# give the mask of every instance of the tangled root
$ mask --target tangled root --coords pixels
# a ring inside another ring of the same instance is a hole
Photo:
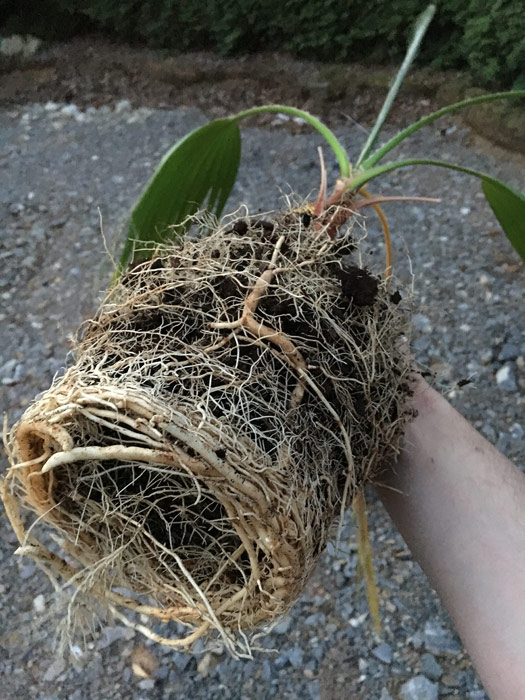
[[[332,532],[337,517],[380,466],[395,455],[408,414],[407,397],[410,392],[410,366],[399,345],[410,320],[387,282],[365,270],[350,234],[334,241],[311,225],[307,214],[287,213],[262,222],[246,217],[224,225],[204,238],[157,249],[154,259],[134,265],[109,293],[95,318],[81,327],[75,349],[76,363],[26,413],[10,433],[11,468],[2,488],[4,501],[22,550],[133,625],[121,612],[126,608],[163,621],[175,620],[190,628],[186,636],[169,640],[138,626],[156,640],[186,650],[198,638],[216,629],[231,654],[250,654],[250,633],[280,617],[298,597]],[[24,526],[19,506],[60,532],[62,554],[53,553],[36,538],[37,525]]]

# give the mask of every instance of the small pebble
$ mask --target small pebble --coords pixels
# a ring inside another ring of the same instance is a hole
[[[150,690],[154,689],[155,685],[155,680],[153,679],[145,679],[140,681],[139,681],[138,685],[141,690]]]
[[[43,594],[39,594],[34,598],[33,603],[33,607],[36,612],[40,614],[44,612],[46,608],[45,598]]]
[[[461,651],[461,647],[459,643],[439,622],[430,620],[425,624],[424,633],[424,641],[426,650],[432,653],[437,654],[443,653],[456,654]]]
[[[492,360],[492,349],[490,348],[486,348],[488,349],[482,351],[479,356],[479,361],[480,361],[482,365],[488,365]]]
[[[318,680],[314,679],[308,683],[307,689],[311,700],[322,700],[320,690],[320,684]]]
[[[21,214],[20,213],[24,211],[24,205],[21,203],[14,203],[9,207],[9,211],[13,216],[17,216]]]
[[[0,369],[0,376],[5,377],[9,377],[14,374],[15,369],[17,364],[17,359],[9,359]]]
[[[386,688],[382,688],[381,694],[379,698],[379,700],[394,700]]]
[[[177,651],[173,653],[172,658],[173,662],[178,670],[178,671],[183,672],[192,660],[192,656],[187,653],[177,652]]]
[[[368,668],[368,663],[365,659],[361,658],[359,658],[358,663],[358,668],[361,673],[364,673]]]
[[[494,429],[489,423],[484,423],[481,428],[481,432],[490,442],[495,443],[496,441],[496,433]]]
[[[443,673],[443,669],[432,654],[426,653],[421,656],[421,673],[425,676],[431,680],[435,681],[439,680]]]
[[[326,621],[326,615],[323,613],[313,613],[306,617],[303,623],[308,626],[313,626],[320,627],[324,625]]]
[[[131,104],[130,100],[126,99],[124,99],[117,102],[114,109],[116,114],[120,114],[131,109]]]
[[[513,368],[510,364],[507,364],[502,367],[496,372],[496,380],[498,387],[504,391],[516,391],[517,387],[515,375]]]
[[[55,218],[55,219],[51,221],[50,226],[53,228],[59,228],[63,227],[66,223],[68,219],[65,215],[61,217]]]
[[[272,677],[272,666],[269,661],[265,659],[262,663],[261,679],[264,681],[270,681]]]
[[[514,360],[519,354],[519,347],[511,343],[505,343],[502,347],[499,353],[498,358],[499,362],[505,362],[509,360]]]
[[[79,109],[76,105],[72,104],[67,104],[69,105],[64,105],[60,110],[60,114],[64,116],[69,117],[76,118],[79,113]]]
[[[481,286],[488,286],[493,283],[492,282],[493,280],[487,274],[483,273],[484,274],[481,274],[478,281]]]
[[[287,656],[290,663],[294,668],[299,668],[303,664],[303,660],[304,656],[302,649],[299,647],[294,647],[287,652]]]
[[[390,645],[386,643],[382,643],[373,649],[372,653],[374,657],[386,664],[390,664],[392,661],[392,655],[393,657],[392,649]]]
[[[456,688],[460,686],[460,683],[456,677],[450,674],[446,674],[441,677],[441,682],[445,685],[452,688]]]
[[[52,682],[62,674],[66,667],[66,664],[63,658],[57,657],[50,665],[47,669],[42,679],[47,682]]]
[[[432,329],[432,325],[430,319],[426,316],[420,313],[416,313],[413,317],[413,324],[416,330],[426,333],[430,333]]]
[[[438,685],[432,682],[423,676],[417,676],[402,685],[400,696],[402,700],[438,700]]]
[[[23,566],[20,572],[20,577],[22,580],[26,580],[30,578],[35,574],[37,570],[35,566],[32,564],[28,564],[24,566]]]
[[[109,626],[104,628],[97,644],[97,649],[105,649],[115,642],[121,640],[129,641],[134,638],[135,634],[134,630],[130,628],[122,626],[115,626],[113,627]]]
[[[280,635],[286,635],[288,632],[293,622],[291,616],[287,616],[279,622],[273,630],[274,633]]]

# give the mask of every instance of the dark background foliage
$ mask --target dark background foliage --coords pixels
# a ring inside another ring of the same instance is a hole
[[[333,62],[356,61],[364,63],[397,61],[403,55],[413,19],[426,7],[427,0],[370,0],[366,2],[354,0],[224,0],[41,0],[0,0],[0,16],[4,17],[1,32],[5,36],[11,33],[31,33],[46,39],[63,39],[82,32],[101,31],[122,39],[176,52],[200,49],[212,49],[228,55],[265,50],[285,51],[299,57]],[[435,18],[426,37],[419,61],[438,69],[455,68],[467,70],[478,84],[488,87],[518,87],[525,83],[525,16],[523,0],[440,0]]]

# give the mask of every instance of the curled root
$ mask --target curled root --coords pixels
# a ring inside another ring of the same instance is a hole
[[[392,301],[385,281],[362,268],[358,245],[348,236],[334,240],[293,212],[262,222],[247,218],[225,224],[205,238],[159,249],[153,259],[130,268],[108,295],[96,316],[82,327],[75,348],[75,365],[29,408],[7,438],[11,467],[2,486],[2,497],[21,546],[18,552],[32,556],[51,574],[94,596],[113,615],[159,642],[184,649],[214,631],[233,655],[249,655],[251,632],[278,619],[298,597],[331,534],[337,518],[379,466],[395,454],[407,417],[406,398],[410,391],[410,367],[398,344],[409,323],[407,311]],[[126,609],[163,622],[174,620],[189,628],[187,635],[171,640],[124,615]],[[60,533],[62,554],[45,545],[44,523]],[[27,527],[21,509],[32,511],[36,517]]]

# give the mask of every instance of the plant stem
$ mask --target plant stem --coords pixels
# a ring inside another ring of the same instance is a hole
[[[379,204],[375,203],[371,205],[378,217],[382,228],[384,237],[386,254],[385,267],[385,278],[388,279],[392,273],[392,247],[389,224],[387,219],[382,209]],[[373,199],[373,197],[369,191],[363,186],[359,191],[368,199]]]
[[[320,133],[324,138],[332,149],[339,163],[340,173],[340,178],[350,178],[350,164],[345,150],[333,132],[319,120],[308,112],[293,107],[282,105],[266,105],[248,109],[238,113],[231,118],[235,120],[240,120],[255,115],[268,112],[275,113],[280,113],[301,118]]]

